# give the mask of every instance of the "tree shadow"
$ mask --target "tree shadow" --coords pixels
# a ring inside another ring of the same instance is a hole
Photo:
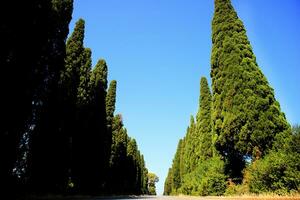
[[[154,199],[158,196],[137,196],[133,195],[115,196],[84,196],[80,195],[64,196],[57,195],[59,196],[51,195],[45,196],[30,196],[19,198],[16,199],[19,200],[106,200],[104,199],[111,200],[117,200],[136,199]]]

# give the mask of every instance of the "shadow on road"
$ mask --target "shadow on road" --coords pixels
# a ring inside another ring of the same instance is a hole
[[[141,199],[139,200],[146,199],[154,199],[158,197],[156,196],[136,196],[132,195],[126,196],[76,196],[54,196],[51,195],[47,196],[30,196],[19,198],[16,199],[19,200],[106,200],[104,199],[111,200],[120,200]]]

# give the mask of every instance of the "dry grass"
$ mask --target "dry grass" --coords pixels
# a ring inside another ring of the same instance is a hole
[[[230,197],[230,196],[213,197],[207,196],[209,197],[203,197],[179,196],[161,197],[159,199],[159,197],[155,200],[173,200],[171,199],[178,200],[272,200],[300,200],[300,195],[294,196],[284,196],[266,195],[261,195],[257,196],[249,195],[244,195],[242,196],[234,196]]]

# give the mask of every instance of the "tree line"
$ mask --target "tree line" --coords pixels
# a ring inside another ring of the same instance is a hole
[[[231,4],[230,0],[215,0],[215,8],[212,23],[212,42],[211,67],[212,93],[205,77],[201,78],[199,108],[196,119],[192,116],[185,137],[179,141],[174,159],[165,182],[164,195],[184,194],[193,195],[226,195],[254,193],[274,193],[282,195],[299,192],[300,186],[300,133],[298,125],[292,129],[274,96],[274,91],[259,68],[243,24]]]
[[[92,67],[91,55],[92,50],[84,46],[85,22],[82,18],[77,21],[73,33],[67,38],[73,7],[73,0],[36,0],[28,2],[22,2],[8,1],[0,7],[8,12],[1,12],[1,19],[4,19],[1,28],[1,64],[2,68],[1,89],[2,93],[1,98],[0,155],[1,159],[0,172],[0,180],[3,191],[3,195],[13,199],[18,194],[79,194],[100,195],[123,194],[148,194],[148,172],[143,156],[139,150],[135,139],[129,137],[120,114],[115,114],[116,93],[117,81],[113,80],[108,84],[108,68],[105,60],[101,59]]]

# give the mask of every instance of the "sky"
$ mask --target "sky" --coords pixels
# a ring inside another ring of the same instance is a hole
[[[91,48],[93,65],[102,57],[106,60],[109,70],[109,80],[117,80],[118,84],[117,89],[116,113],[121,113],[129,135],[137,140],[138,145],[145,158],[147,168],[159,176],[160,180],[157,184],[157,193],[162,194],[165,179],[175,153],[178,141],[184,136],[189,123],[190,115],[195,115],[198,109],[199,90],[200,78],[203,76],[207,77],[210,84],[211,23],[213,12],[213,0],[92,0],[74,0],[73,18],[70,24],[70,33],[74,29],[74,24],[80,17],[86,21],[85,46]],[[233,5],[245,26],[259,66],[274,89],[276,98],[280,103],[282,110],[291,124],[300,124],[300,94],[299,89],[300,67],[300,0],[232,0]]]

